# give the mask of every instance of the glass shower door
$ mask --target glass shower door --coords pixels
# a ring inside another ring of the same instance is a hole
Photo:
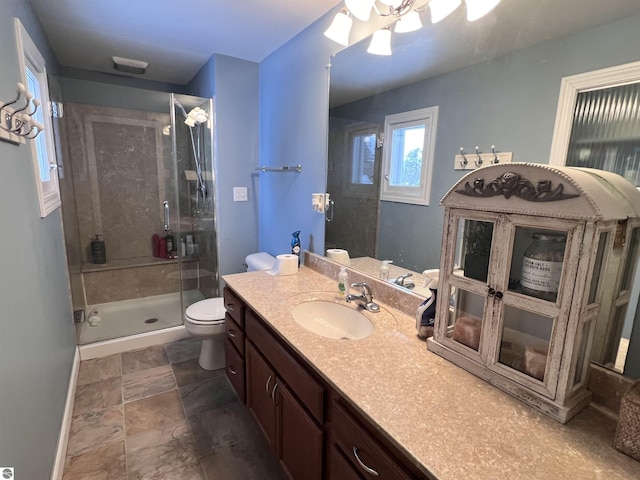
[[[180,273],[183,310],[196,301],[219,296],[218,242],[216,232],[216,217],[214,155],[214,136],[215,132],[213,100],[183,95],[172,95],[171,109],[172,113],[173,154],[178,202],[178,234],[176,239],[180,261]]]

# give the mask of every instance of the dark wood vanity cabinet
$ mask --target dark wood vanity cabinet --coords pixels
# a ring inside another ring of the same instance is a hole
[[[244,392],[242,397],[286,475],[292,480],[360,480],[376,476],[381,479],[407,480],[427,478],[406,460],[398,450],[375,433],[375,428],[366,428],[367,422],[360,416],[331,388],[327,385],[309,365],[286,345],[268,325],[249,308],[241,304],[237,296],[227,288],[225,292],[225,301],[235,302],[236,312],[242,312],[242,324],[238,323],[234,315],[228,325],[226,344],[227,360],[227,375],[236,392]]]
[[[321,422],[324,412],[324,388],[277,340],[251,311],[247,310],[246,366],[247,370],[247,407],[257,422],[281,466],[289,478],[296,480],[319,480],[323,479],[324,443],[324,431]]]
[[[387,446],[385,446],[369,432],[355,415],[347,410],[341,400],[333,400],[332,405],[332,444],[329,452],[330,480],[340,480],[370,478],[374,477],[381,480],[409,480],[417,478],[424,478],[424,476],[415,476],[409,473],[394,457]]]
[[[239,399],[244,403],[246,399],[245,386],[245,361],[244,357],[245,351],[244,340],[245,304],[229,289],[225,288],[224,293],[224,302],[227,312],[225,316],[225,329],[226,333],[225,346],[225,364],[226,374]]]

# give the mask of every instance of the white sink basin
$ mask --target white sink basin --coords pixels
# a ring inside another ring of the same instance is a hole
[[[292,309],[293,318],[299,325],[312,332],[325,337],[335,339],[347,339],[351,340],[365,338],[372,334],[374,330],[374,325],[363,313],[350,306],[327,301],[316,300],[300,303]]]

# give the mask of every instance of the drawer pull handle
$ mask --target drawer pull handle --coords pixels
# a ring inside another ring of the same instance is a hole
[[[226,306],[226,308],[229,312],[233,312],[235,309],[233,304],[229,303]]]
[[[379,473],[375,470],[374,469],[369,467],[362,462],[358,455],[357,451],[358,451],[357,447],[353,446],[353,454],[360,466],[368,473],[373,476],[379,477]]]
[[[228,333],[229,337],[234,338],[237,336],[234,330],[229,330]]]
[[[269,394],[269,385],[272,379],[272,376],[270,375],[267,380],[265,387],[265,391],[268,396]]]
[[[228,367],[229,372],[233,375],[237,375],[237,371],[231,366]]]
[[[271,397],[274,402],[275,402],[275,393],[278,387],[278,384],[276,383],[271,393]]]

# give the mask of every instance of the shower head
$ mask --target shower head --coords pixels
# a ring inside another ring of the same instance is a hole
[[[193,108],[188,114],[182,105],[176,100],[174,103],[182,113],[185,119],[184,123],[190,127],[206,122],[208,118],[207,112],[199,107]]]
[[[187,117],[187,114],[183,106],[176,100],[174,100],[174,104],[182,113],[185,118]]]
[[[191,127],[206,122],[208,118],[206,111],[198,107],[193,108],[187,115],[184,123]]]

